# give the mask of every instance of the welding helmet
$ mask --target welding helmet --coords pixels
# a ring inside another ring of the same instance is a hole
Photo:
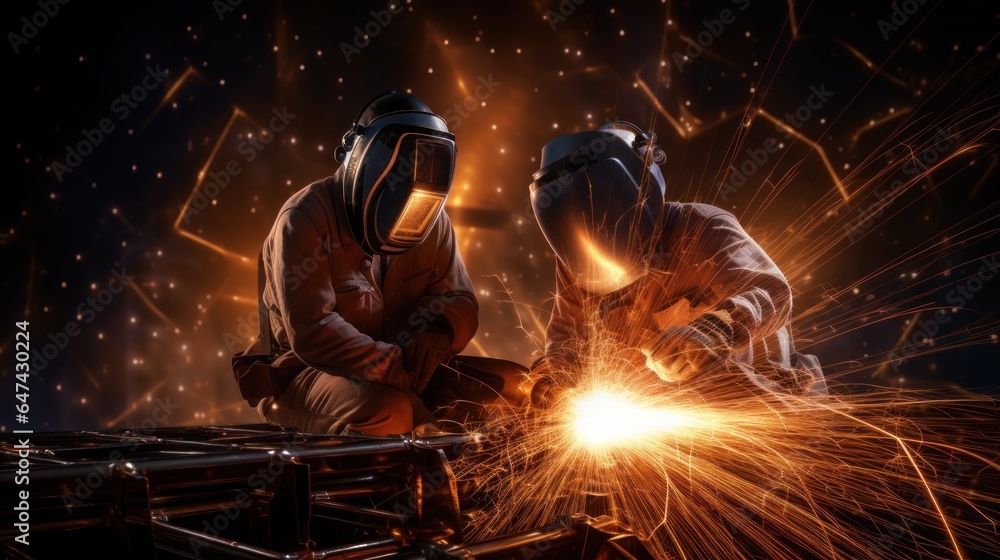
[[[336,150],[335,159],[344,164],[343,185],[344,200],[352,232],[364,251],[370,254],[401,254],[416,246],[424,240],[443,210],[453,177],[456,151],[454,135],[449,132],[446,121],[432,112],[424,103],[414,96],[401,91],[391,90],[376,96],[361,111]]]
[[[543,147],[540,168],[533,176],[530,192],[532,208],[541,230],[556,256],[568,268],[580,287],[594,294],[604,294],[624,287],[644,274],[664,203],[665,181],[658,166],[666,161],[665,152],[655,145],[655,135],[625,121],[613,121],[593,131],[569,134],[552,140]]]

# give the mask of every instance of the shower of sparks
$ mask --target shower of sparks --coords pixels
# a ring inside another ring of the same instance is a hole
[[[709,425],[707,419],[701,419],[695,414],[666,406],[656,407],[648,406],[635,395],[613,386],[598,388],[575,395],[570,404],[569,425],[575,437],[574,441],[578,447],[589,450],[602,450],[620,446],[646,445],[651,441],[681,430],[687,432],[698,427],[699,423],[703,426]]]
[[[808,145],[816,152],[833,181],[835,186],[842,197],[845,203],[849,201],[850,195],[845,188],[842,181],[838,176],[826,154],[822,147],[816,142],[809,139],[787,124],[761,108],[757,113],[765,119],[771,122],[785,132],[789,137],[793,137],[802,141]]]
[[[733,212],[780,266],[795,291],[796,349],[821,354],[835,394],[824,398],[779,397],[754,390],[737,376],[690,388],[667,386],[622,355],[620,345],[603,336],[582,361],[578,381],[547,412],[515,411],[483,428],[493,447],[484,460],[455,464],[463,478],[480,480],[486,516],[469,538],[549,524],[560,513],[612,514],[646,537],[660,556],[675,558],[976,558],[995,550],[998,536],[996,405],[978,396],[841,386],[842,379],[903,385],[899,352],[913,351],[909,359],[941,355],[940,371],[921,371],[925,380],[969,382],[942,352],[997,342],[997,315],[976,316],[994,285],[962,307],[945,300],[947,291],[976,279],[980,259],[996,255],[996,37],[932,27],[935,21],[964,8],[928,3],[888,42],[879,36],[875,20],[890,15],[890,7],[842,9],[847,26],[823,25],[821,4],[788,1],[770,9],[756,3],[681,72],[671,54],[688,49],[720,6],[666,2],[654,14],[576,1],[576,12],[552,27],[543,14],[558,3],[458,4],[446,14],[422,2],[395,17],[349,65],[337,48],[370,20],[369,7],[323,4],[257,9],[217,22],[213,10],[165,15],[141,64],[161,62],[173,72],[136,116],[59,186],[45,167],[86,125],[32,100],[70,106],[75,99],[53,97],[75,74],[50,28],[14,61],[53,71],[25,80],[36,138],[17,142],[17,157],[53,187],[44,207],[26,203],[3,248],[34,245],[29,232],[58,231],[55,241],[9,269],[23,271],[24,308],[42,342],[74,316],[77,303],[104,288],[108,270],[122,265],[138,278],[64,350],[67,367],[50,367],[39,380],[39,398],[53,398],[52,423],[60,428],[141,426],[162,396],[181,406],[168,425],[258,421],[233,384],[228,357],[254,336],[256,313],[254,255],[284,199],[309,182],[333,173],[330,155],[360,104],[387,86],[408,89],[451,118],[460,149],[449,207],[465,261],[480,292],[481,329],[465,352],[529,362],[544,333],[553,259],[524,205],[542,144],[556,135],[590,129],[612,118],[630,119],[657,132],[668,153],[668,193],[677,200],[711,202]],[[211,171],[220,171],[249,133],[258,134],[271,106],[287,103],[300,118],[189,225],[183,218]],[[807,80],[839,82],[835,99],[798,128],[781,119],[806,101]],[[722,197],[719,186],[772,136],[782,143],[737,191]],[[90,108],[113,118],[106,104],[127,85],[112,79]],[[955,143],[925,163],[940,130],[950,130]],[[129,80],[128,52],[104,58]],[[941,332],[917,340],[926,321],[939,317]],[[82,80],[108,73],[87,58]],[[476,88],[486,78],[502,84],[484,98]]]
[[[464,461],[457,471],[461,478],[477,481],[486,515],[472,531],[482,537],[544,524],[557,515],[578,512],[616,517],[645,539],[660,558],[801,558],[805,557],[886,558],[942,557],[973,558],[994,546],[1000,513],[1000,497],[974,489],[1000,474],[996,447],[989,434],[997,422],[993,401],[983,398],[879,392],[851,396],[795,397],[758,390],[740,374],[720,374],[691,387],[669,385],[632,364],[611,337],[600,336],[580,362],[579,382],[563,391],[549,410],[509,411],[482,431],[494,444],[489,460]],[[946,414],[960,412],[966,425],[958,429]]]

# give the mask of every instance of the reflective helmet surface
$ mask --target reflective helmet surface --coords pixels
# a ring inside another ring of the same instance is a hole
[[[540,170],[535,173],[530,189],[532,207],[541,231],[556,255],[569,270],[580,286],[591,293],[602,294],[616,290],[632,282],[645,272],[646,263],[664,201],[665,182],[659,167],[666,155],[654,144],[654,136],[627,122],[614,121],[592,131],[569,134],[553,139],[543,147]]]
[[[351,228],[355,238],[366,252],[373,254],[398,254],[408,251],[424,240],[443,210],[453,178],[456,152],[454,137],[449,131],[445,120],[431,111],[425,104],[413,95],[393,90],[379,95],[367,104],[346,134],[336,156],[344,165],[344,197]]]

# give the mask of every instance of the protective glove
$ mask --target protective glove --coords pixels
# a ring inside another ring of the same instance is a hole
[[[388,350],[371,360],[359,377],[365,381],[386,385],[403,392],[407,391],[412,383],[413,375],[404,368],[402,351],[398,345],[388,345]]]
[[[727,311],[716,311],[702,315],[687,325],[669,328],[663,331],[654,342],[651,349],[647,351],[647,366],[655,372],[663,381],[672,382],[686,381],[698,374],[708,373],[720,369],[729,358],[736,343],[748,336],[744,329],[734,321]]]
[[[529,401],[532,407],[541,410],[549,409],[559,393],[573,386],[572,378],[569,374],[570,366],[563,361],[555,358],[542,358],[534,364],[528,375],[532,382],[529,397]]]
[[[412,372],[412,383],[408,389],[418,394],[422,393],[437,367],[452,354],[452,349],[453,336],[448,329],[432,325],[421,331],[411,333],[411,341],[403,347],[403,365],[406,370]]]

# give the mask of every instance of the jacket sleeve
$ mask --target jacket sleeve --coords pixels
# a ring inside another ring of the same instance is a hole
[[[553,359],[572,364],[576,362],[579,355],[581,345],[587,338],[585,313],[583,309],[582,293],[565,265],[556,258],[556,291],[551,315],[546,331],[545,359]]]
[[[268,261],[268,279],[293,352],[307,365],[328,373],[341,376],[358,375],[373,380],[382,379],[390,367],[399,366],[401,351],[398,346],[381,341],[376,341],[361,332],[334,311],[337,302],[321,235],[308,215],[299,209],[289,208],[277,219],[271,238],[272,244]],[[308,274],[292,274],[293,270],[314,270]]]
[[[762,339],[773,334],[787,324],[790,318],[792,305],[791,289],[783,274],[765,252],[749,235],[732,215],[721,211],[705,219],[696,235],[689,237],[693,241],[689,257],[703,284],[712,289],[719,302],[717,309],[727,311],[750,340],[737,340],[737,345]]]
[[[438,246],[433,274],[428,282],[425,294],[419,302],[420,306],[433,312],[438,311],[447,324],[453,334],[451,351],[455,353],[461,352],[473,338],[478,328],[478,315],[479,307],[472,282],[469,276],[456,241],[453,227],[446,212],[442,212],[436,229]]]

